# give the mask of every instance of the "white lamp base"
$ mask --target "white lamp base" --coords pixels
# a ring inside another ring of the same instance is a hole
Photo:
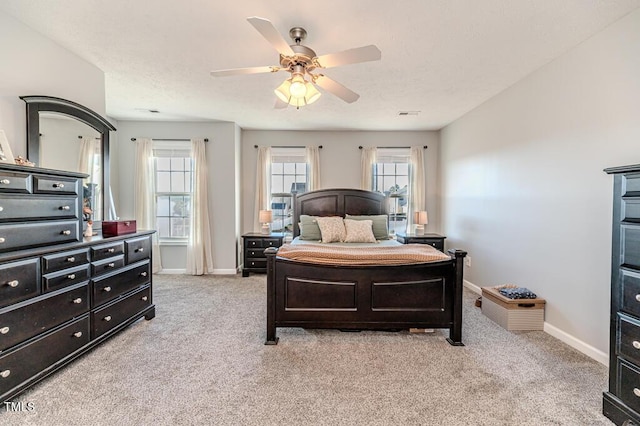
[[[424,235],[425,233],[425,229],[424,225],[416,224],[415,227],[415,235]]]
[[[261,233],[264,234],[270,234],[271,232],[270,228],[270,224],[268,223],[264,223],[262,224]]]

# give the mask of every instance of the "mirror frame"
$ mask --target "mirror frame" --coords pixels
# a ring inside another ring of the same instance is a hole
[[[103,202],[102,210],[103,214],[102,221],[107,220],[109,209],[111,203],[110,180],[109,137],[109,132],[117,129],[100,115],[88,108],[75,102],[60,98],[47,96],[19,96],[26,104],[27,151],[27,158],[38,166],[40,157],[40,135],[39,112],[55,112],[78,120],[95,129],[101,136],[101,144],[102,162],[101,166],[102,174]],[[98,223],[94,223],[94,228],[102,227]]]

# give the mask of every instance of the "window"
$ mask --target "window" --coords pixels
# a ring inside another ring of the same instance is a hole
[[[156,227],[160,243],[186,243],[190,230],[190,205],[193,188],[192,161],[190,154],[190,149],[180,142],[173,142],[174,147],[177,143],[185,148],[166,148],[167,144],[158,145],[154,144],[154,161],[156,185]]]
[[[277,232],[292,232],[291,211],[292,192],[300,193],[306,192],[307,174],[307,164],[305,158],[305,148],[272,148],[271,181],[271,207],[273,219],[271,226],[272,231]]]
[[[409,175],[410,153],[408,149],[400,148],[379,148],[377,151],[377,161],[374,166],[373,177],[373,190],[384,193],[389,196],[390,201],[389,212],[390,223],[389,224],[390,232],[400,232],[405,230],[407,223],[407,213],[409,205]]]

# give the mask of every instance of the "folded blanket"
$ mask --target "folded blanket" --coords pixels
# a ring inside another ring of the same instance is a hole
[[[285,244],[279,248],[277,256],[289,259],[310,263],[341,265],[378,265],[409,264],[451,260],[451,257],[437,250],[429,245],[417,244],[412,244],[393,246],[357,247],[335,246],[331,244],[310,244]]]
[[[506,297],[510,299],[533,299],[537,298],[537,295],[526,288],[520,287],[507,287],[503,288],[500,288],[499,292]]]

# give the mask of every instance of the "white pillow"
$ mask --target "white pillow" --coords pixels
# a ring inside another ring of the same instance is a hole
[[[344,223],[342,218],[337,216],[330,217],[316,217],[317,224],[320,229],[321,237],[321,241],[324,243],[337,242],[341,242],[345,239],[346,233]]]
[[[346,236],[343,242],[362,243],[375,243],[376,239],[373,233],[373,220],[358,220],[344,219],[344,224],[346,231]]]

